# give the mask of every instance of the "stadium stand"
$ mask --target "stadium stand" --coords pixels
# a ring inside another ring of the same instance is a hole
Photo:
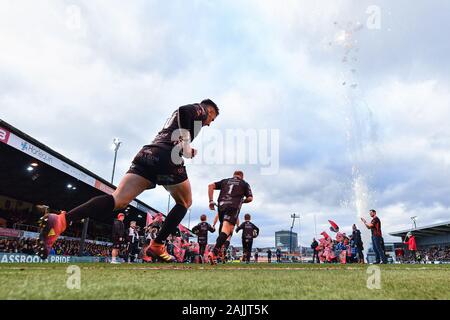
[[[450,263],[450,221],[443,222],[413,229],[404,230],[390,233],[390,235],[401,238],[403,242],[408,232],[412,232],[416,239],[417,249],[417,257],[419,262]],[[400,259],[404,262],[410,262],[414,259],[406,254]]]
[[[77,206],[93,197],[107,193],[111,194],[116,187],[112,184],[9,124],[0,119],[0,153],[2,157],[0,164],[0,229],[1,251],[5,250],[6,242],[8,250],[32,253],[29,248],[30,238],[35,239],[38,231],[37,222],[42,213],[37,209],[37,205],[46,205],[55,210],[66,210]],[[114,215],[88,224],[86,239],[82,238],[83,223],[75,223],[68,228],[64,235],[70,239],[61,240],[55,254],[72,255],[106,256],[108,245],[97,245],[92,243],[98,243],[111,241],[111,232]],[[130,221],[136,221],[138,226],[142,229],[146,226],[147,214],[157,215],[162,213],[140,200],[135,199],[123,211],[126,216],[124,223],[128,225]],[[78,252],[81,246],[79,242],[83,242],[84,252]]]

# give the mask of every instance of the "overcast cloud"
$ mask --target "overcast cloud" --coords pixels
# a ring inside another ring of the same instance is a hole
[[[377,208],[386,232],[411,227],[410,216],[418,215],[418,226],[449,220],[450,166],[450,83],[449,43],[444,31],[450,29],[450,3],[446,1],[299,1],[195,1],[38,1],[1,1],[0,9],[0,118],[8,122],[102,177],[109,179],[113,156],[110,146],[114,136],[122,140],[117,170],[119,175],[125,173],[133,157],[142,145],[149,143],[176,107],[210,97],[221,107],[221,115],[211,127],[203,129],[197,146],[201,152],[206,146],[200,142],[218,130],[223,133],[228,129],[278,129],[280,133],[279,155],[280,167],[276,175],[261,175],[260,166],[242,164],[256,200],[243,208],[243,212],[250,212],[262,232],[255,245],[260,247],[274,245],[274,231],[290,228],[290,214],[301,214],[301,244],[308,245],[314,235],[328,228],[327,219],[333,219],[347,231],[358,220],[357,201],[364,194],[365,207]],[[191,227],[207,209],[207,184],[231,175],[236,165],[202,165],[194,163],[188,167],[194,198]],[[168,194],[161,188],[141,195],[140,199],[165,212]],[[363,178],[367,193],[355,193],[355,180]],[[380,14],[374,17],[368,7],[376,5]],[[233,148],[226,144],[224,153],[233,152]]]

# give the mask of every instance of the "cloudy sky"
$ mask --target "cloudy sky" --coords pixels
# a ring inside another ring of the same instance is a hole
[[[378,210],[385,233],[411,227],[410,216],[419,216],[418,226],[449,220],[450,195],[450,82],[449,44],[445,31],[450,29],[450,3],[446,1],[327,1],[217,1],[207,0],[179,1],[1,1],[0,6],[0,118],[8,122],[104,178],[109,179],[113,160],[112,139],[117,136],[124,142],[119,152],[118,173],[122,175],[141,146],[150,142],[176,107],[210,97],[221,107],[221,114],[213,126],[204,129],[194,145],[201,153],[212,146],[207,140],[231,132],[270,133],[275,142],[270,149],[261,136],[247,148],[270,153],[272,162],[279,159],[279,168],[267,176],[261,169],[268,164],[261,159],[251,164],[248,154],[241,162],[192,163],[187,166],[195,197],[191,215],[191,227],[201,214],[208,213],[207,184],[230,175],[235,168],[243,168],[256,200],[242,209],[250,213],[262,232],[255,246],[273,246],[275,231],[290,228],[292,212],[301,216],[294,230],[299,231],[302,244],[307,246],[314,235],[328,228],[327,219],[334,219],[346,232],[370,207]],[[167,205],[167,195],[162,187],[142,195],[140,199],[163,211]],[[224,154],[246,154],[225,140],[220,148]]]

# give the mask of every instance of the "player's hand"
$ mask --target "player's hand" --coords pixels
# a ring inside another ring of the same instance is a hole
[[[190,159],[194,158],[197,154],[198,153],[196,149],[188,147],[181,149],[181,155],[185,158]]]
[[[213,210],[214,212],[216,204],[214,201],[210,201],[209,206],[210,210]]]

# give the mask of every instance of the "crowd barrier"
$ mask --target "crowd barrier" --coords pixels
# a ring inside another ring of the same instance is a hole
[[[94,257],[84,256],[82,257],[78,256],[70,256],[50,255],[46,260],[42,260],[39,256],[35,255],[30,255],[19,253],[0,253],[0,263],[93,263],[106,262],[106,257]]]

